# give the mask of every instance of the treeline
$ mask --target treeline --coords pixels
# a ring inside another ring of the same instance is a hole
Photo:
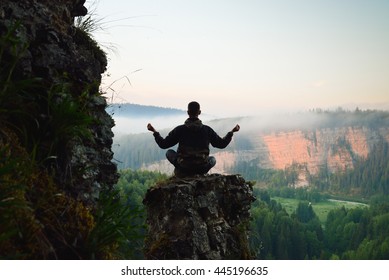
[[[255,181],[259,185],[265,186],[269,188],[279,188],[289,186],[294,186],[297,182],[299,173],[299,169],[296,164],[282,170],[270,169],[266,169],[258,167],[258,160],[257,159],[249,161],[238,161],[227,171],[230,173],[236,173],[240,174],[247,180],[251,180]]]
[[[165,159],[165,155],[166,151],[159,148],[155,142],[152,133],[142,133],[144,134],[129,135],[123,136],[117,139],[114,139],[114,144],[112,148],[114,153],[114,159],[117,163],[119,169],[127,169],[129,168],[135,170],[141,168],[143,164],[146,164],[154,162]]]
[[[320,121],[318,124],[317,128],[332,128],[344,126],[351,127],[367,127],[373,129],[377,129],[383,127],[388,127],[389,123],[389,111],[373,110],[362,110],[357,107],[355,110],[347,110],[340,107],[335,110],[331,110],[315,109],[309,111],[320,117]]]
[[[120,177],[115,187],[120,191],[121,197],[125,198],[126,204],[127,204],[139,207],[143,207],[142,201],[148,188],[152,187],[155,184],[159,181],[167,179],[168,177],[167,175],[157,172],[146,171],[127,169],[119,171]]]
[[[282,170],[265,169],[259,168],[255,160],[248,162],[239,161],[228,171],[241,174],[248,180],[255,180],[258,185],[273,189],[278,189],[295,186],[298,182],[299,173],[304,172],[307,176],[309,188],[318,190],[323,193],[329,193],[337,195],[350,195],[368,198],[373,195],[377,194],[381,194],[385,195],[389,194],[389,144],[384,139],[374,145],[366,158],[354,157],[354,167],[343,171],[331,172],[327,164],[322,165],[317,174],[309,174],[307,170],[302,165],[294,164]]]
[[[252,230],[250,238],[250,244],[253,254],[259,259],[319,259],[323,257],[322,255],[324,244],[324,234],[319,220],[312,208],[307,202],[301,202],[293,214],[289,215],[281,205],[274,200],[271,200],[269,194],[265,191],[256,194],[258,199],[252,207]]]
[[[112,215],[113,225],[109,230],[121,230],[122,236],[119,249],[121,252],[122,259],[143,259],[143,247],[145,235],[145,220],[146,216],[145,209],[142,203],[144,197],[147,189],[155,185],[158,181],[165,180],[167,176],[158,172],[140,171],[135,171],[130,169],[120,170],[120,177],[115,187],[118,195],[116,199],[112,203],[112,209],[107,210],[116,216]]]
[[[271,199],[267,191],[257,191],[257,201],[252,208],[252,231],[250,242],[252,250],[258,259],[389,259],[389,196],[377,196],[372,198],[369,207],[347,209],[343,207],[329,212],[324,228],[321,225],[310,203],[301,201],[292,215],[288,215],[279,203]]]
[[[373,199],[369,208],[361,208],[347,209],[343,208],[331,211],[328,215],[325,227],[325,243],[326,249],[331,255],[330,257],[336,259],[380,259],[389,260],[389,198],[380,196],[379,199]]]
[[[296,199],[302,201],[306,201],[313,202],[317,203],[327,199],[328,196],[323,194],[316,189],[312,188],[298,188],[283,187],[279,188],[270,188],[267,190],[272,197],[279,197]]]
[[[356,158],[354,161],[354,168],[344,171],[340,171],[333,173],[330,172],[328,166],[324,165],[320,168],[318,173],[309,177],[310,184],[322,191],[328,191],[334,193],[348,193],[353,192],[366,197],[369,197],[375,194],[389,194],[389,144],[385,141],[381,141],[372,147],[367,158]]]

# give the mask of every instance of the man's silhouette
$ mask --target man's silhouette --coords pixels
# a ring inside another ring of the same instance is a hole
[[[152,132],[159,147],[163,149],[170,148],[178,143],[178,147],[177,152],[171,149],[168,150],[166,154],[167,159],[175,166],[175,174],[179,176],[186,176],[198,174],[205,174],[216,164],[216,160],[213,156],[209,156],[209,143],[214,147],[224,149],[230,142],[234,132],[238,132],[241,126],[237,125],[222,139],[211,127],[202,124],[201,120],[197,117],[201,114],[200,104],[194,101],[188,104],[188,110],[187,112],[189,116],[184,125],[178,126],[171,131],[165,139],[154,128],[150,123],[147,125],[147,129]]]

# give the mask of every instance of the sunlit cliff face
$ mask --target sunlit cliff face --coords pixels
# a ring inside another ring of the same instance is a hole
[[[308,171],[313,175],[318,171],[320,166],[326,163],[331,171],[342,170],[353,167],[353,157],[359,157],[366,158],[369,153],[370,147],[376,143],[382,138],[389,142],[389,128],[382,128],[378,134],[367,128],[363,127],[357,128],[347,127],[332,129],[324,129],[309,131],[293,130],[295,131],[282,132],[260,133],[254,142],[254,149],[250,151],[228,152],[217,152],[214,154],[218,162],[215,169],[222,172],[231,167],[236,160],[251,160],[259,157],[258,166],[262,168],[282,169],[286,168],[294,163],[306,166]]]
[[[354,155],[365,158],[369,152],[367,137],[370,131],[364,128],[350,128],[325,129],[307,132],[297,131],[274,133],[263,135],[261,136],[267,148],[268,154],[268,159],[271,166],[275,169],[283,169],[294,163],[306,165],[309,172],[313,174],[318,171],[318,167],[326,162],[331,170],[334,171],[339,169],[352,168],[353,165],[352,160]]]

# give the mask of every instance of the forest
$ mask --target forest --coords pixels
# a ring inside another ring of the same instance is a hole
[[[327,199],[317,190],[310,190],[304,189],[296,190],[285,187],[282,192],[290,197],[298,198],[300,202],[292,214],[288,214],[281,204],[272,199],[272,194],[281,195],[275,190],[271,191],[255,188],[256,200],[251,207],[252,219],[250,229],[250,249],[254,258],[259,259],[277,259],[281,260],[290,259],[389,259],[389,196],[375,195],[370,198],[368,207],[357,207],[348,209],[344,207],[336,208],[329,212],[325,223],[321,224],[310,203]],[[131,223],[131,233],[126,242],[127,246],[124,256],[141,259],[143,258],[142,248],[145,231],[144,219],[145,215],[142,200],[147,189],[155,183],[168,178],[164,174],[146,171],[136,171],[128,169],[121,171],[121,176],[116,187],[121,195],[122,206],[131,208],[134,213]]]
[[[325,191],[347,193],[353,192],[364,197],[370,197],[371,195],[378,194],[389,195],[389,155],[388,142],[382,141],[373,147],[366,159],[356,158],[354,162],[354,168],[342,172],[330,173],[326,165],[322,166],[317,174],[310,176],[310,183],[321,191]]]
[[[356,157],[354,160],[354,168],[343,171],[331,172],[326,164],[320,166],[318,174],[308,174],[308,186],[321,192],[334,195],[349,195],[363,199],[368,199],[370,196],[378,194],[389,195],[389,160],[388,162],[389,155],[388,142],[382,141],[373,146],[371,151],[366,158],[360,158]],[[234,172],[242,174],[247,180],[255,180],[258,184],[273,188],[281,188],[285,186],[295,186],[302,166],[294,164],[282,170],[266,169],[259,168],[255,162],[246,162],[240,161],[230,168],[229,172]]]
[[[389,197],[377,196],[372,197],[368,207],[360,207],[349,209],[343,207],[330,211],[323,227],[320,222],[310,203],[306,201],[300,202],[294,213],[289,216],[281,205],[272,200],[266,191],[259,191],[257,194],[259,198],[252,209],[253,219],[251,241],[251,247],[259,259],[389,259],[388,223]]]

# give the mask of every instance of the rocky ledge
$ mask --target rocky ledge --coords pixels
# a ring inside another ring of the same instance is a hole
[[[36,149],[50,174],[55,174],[55,182],[76,199],[94,205],[100,190],[109,189],[117,182],[118,177],[116,165],[112,162],[113,156],[112,147],[114,121],[106,111],[107,103],[99,89],[102,73],[106,70],[107,60],[105,53],[83,28],[74,26],[74,17],[86,15],[87,10],[84,6],[85,0],[9,0],[0,2],[0,78],[4,73],[13,78],[9,92],[3,90],[0,102],[10,101],[4,105],[8,112],[23,112],[23,114],[8,116],[7,122],[23,133],[20,138],[31,135],[29,139],[20,141],[28,143],[39,143]],[[30,125],[20,117],[24,115],[29,116]],[[60,143],[53,149],[53,143]]]
[[[150,259],[250,259],[250,253],[248,243],[248,229],[251,203],[255,200],[251,183],[247,182],[239,175],[229,175],[211,174],[213,175],[199,176],[182,179],[174,177],[149,189],[143,202],[147,210],[148,233],[145,244],[145,258]]]

